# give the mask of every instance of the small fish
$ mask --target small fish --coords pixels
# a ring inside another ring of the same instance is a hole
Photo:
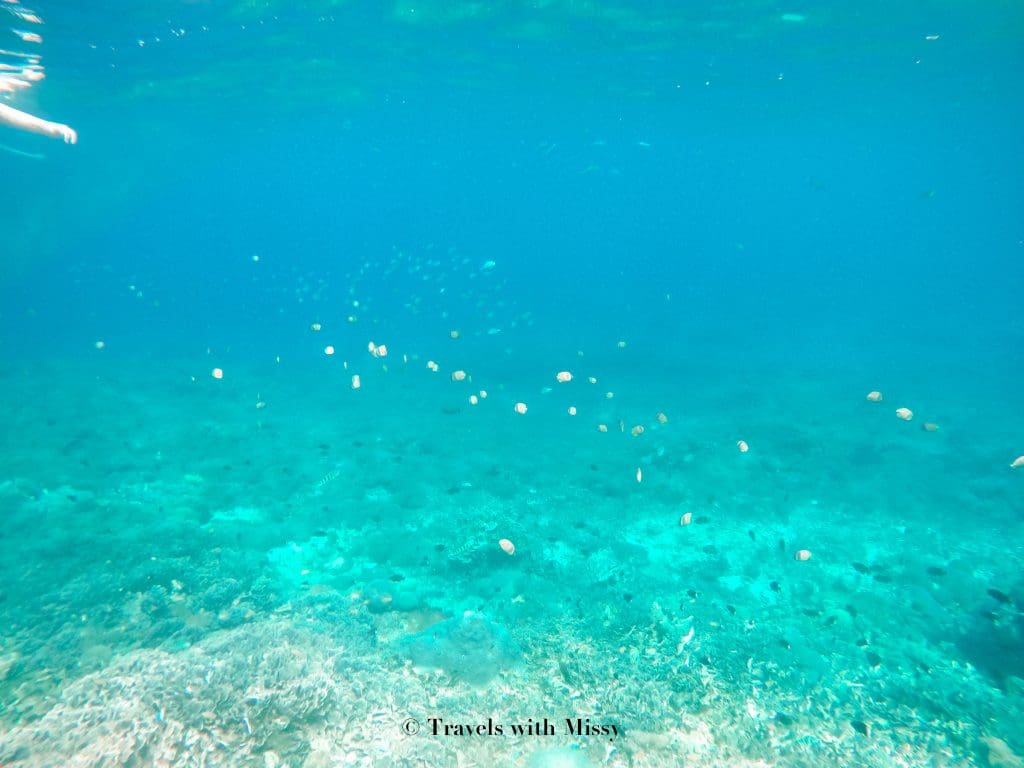
[[[855,720],[851,722],[851,727],[858,733],[864,736],[869,736],[869,726],[862,721]]]
[[[871,651],[866,652],[866,658],[869,664],[873,668],[877,668],[882,662],[882,658],[878,654]]]
[[[321,478],[316,487],[321,488],[330,482],[334,480],[340,475],[340,469],[336,469],[329,472]]]
[[[988,594],[1000,603],[1007,604],[1011,602],[1011,598],[1006,594],[995,588],[991,588],[987,590],[987,594]]]
[[[769,585],[772,591],[779,592],[781,591],[781,587],[779,583],[776,581],[772,581]]]
[[[927,573],[933,576],[942,577],[940,576],[944,576],[948,573],[944,568],[936,566],[932,566],[927,568]]]
[[[858,573],[865,574],[869,573],[870,569],[865,565],[861,563],[857,562],[853,562],[851,565]]]

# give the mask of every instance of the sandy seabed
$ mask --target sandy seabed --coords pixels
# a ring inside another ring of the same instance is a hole
[[[588,390],[581,375],[563,389],[433,377],[420,361],[363,370],[361,390],[350,390],[347,374],[230,367],[223,381],[213,381],[200,360],[126,373],[101,359],[10,367],[0,373],[0,398],[14,406],[0,440],[4,469],[0,481],[0,763],[4,766],[529,766],[1023,766],[1024,664],[1021,471],[1009,469],[1012,421],[979,428],[977,413],[926,392],[910,424],[894,417],[895,398],[871,404],[864,395],[878,384],[841,372],[757,384],[710,372],[698,391],[618,373],[614,400]],[[514,732],[548,719],[554,734]],[[489,397],[471,407],[466,396],[483,386]],[[893,393],[916,406],[914,390]]]

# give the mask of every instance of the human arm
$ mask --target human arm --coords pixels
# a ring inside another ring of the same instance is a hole
[[[77,140],[77,133],[67,125],[47,121],[0,103],[0,125],[6,125],[10,127],[54,138],[61,138],[65,143],[74,144]]]

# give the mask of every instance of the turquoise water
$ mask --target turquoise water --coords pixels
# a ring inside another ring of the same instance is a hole
[[[47,75],[3,102],[77,130],[76,146],[0,126],[0,766],[25,766],[591,766],[1024,766],[1024,465],[1023,345],[1021,11],[1014,4],[802,5],[770,3],[442,2],[379,4],[322,2],[38,5],[42,43],[5,38],[2,65],[34,50]]]

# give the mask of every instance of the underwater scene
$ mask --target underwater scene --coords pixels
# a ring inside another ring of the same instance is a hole
[[[1024,7],[1019,2],[775,0],[154,0],[145,3],[0,0],[0,767],[521,768],[1024,768]]]

